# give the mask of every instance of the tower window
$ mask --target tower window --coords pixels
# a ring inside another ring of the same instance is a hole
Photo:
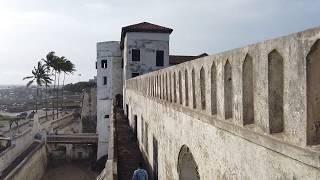
[[[132,73],[132,78],[133,78],[140,75],[138,74],[140,73]]]
[[[107,83],[107,77],[105,75],[103,78],[103,85],[106,85]]]
[[[164,51],[160,50],[157,50],[156,53],[156,66],[164,66]]]
[[[140,61],[140,50],[138,49],[132,49],[132,61]]]
[[[101,68],[107,68],[107,60],[101,60]]]

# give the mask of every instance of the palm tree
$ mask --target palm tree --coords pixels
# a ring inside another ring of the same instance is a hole
[[[46,66],[47,72],[50,73],[52,72],[54,75],[54,86],[52,92],[51,90],[51,94],[52,96],[55,90],[56,84],[56,83],[57,66],[58,62],[58,57],[56,56],[54,51],[52,51],[50,52],[46,55],[46,59],[42,59],[42,61],[44,61]],[[52,113],[53,119],[55,118],[54,113],[54,98],[52,98]]]
[[[58,119],[59,109],[58,111],[59,107],[59,94],[60,80],[60,76],[64,65],[66,61],[66,59],[63,55],[62,57],[58,57],[56,61],[55,68],[57,69],[55,69],[58,74],[58,79],[57,92],[56,90],[57,96],[57,107],[56,105],[57,113],[57,117]]]
[[[62,92],[62,96],[61,109],[63,105],[64,88],[65,78],[66,74],[73,74],[74,71],[76,71],[75,66],[71,61],[66,59],[66,60],[62,67],[62,70],[64,74],[63,79]]]
[[[49,74],[47,72],[46,65],[44,65],[40,62],[42,61],[38,61],[37,67],[34,67],[33,71],[32,69],[32,75],[30,76],[24,77],[23,80],[32,79],[27,83],[27,87],[29,87],[31,84],[36,83],[37,87],[36,104],[36,113],[38,109],[38,104],[39,88],[45,84],[47,85],[51,83],[52,79],[51,79]]]

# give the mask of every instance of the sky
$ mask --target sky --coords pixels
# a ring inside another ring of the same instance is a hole
[[[95,65],[96,55],[96,43],[103,41],[120,40],[121,27],[141,22],[149,22],[172,28],[173,32],[170,36],[170,54],[185,55],[197,55],[204,52],[212,54],[227,50],[236,48],[268,39],[303,30],[320,25],[320,1],[315,0],[182,0],[0,0],[0,85],[6,85],[10,84],[19,85],[27,84],[21,79],[31,74],[32,67],[50,51],[55,51],[58,56],[64,56],[76,65],[77,72],[66,78],[66,83],[90,80],[96,73]]]

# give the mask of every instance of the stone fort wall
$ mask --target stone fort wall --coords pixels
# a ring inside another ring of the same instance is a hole
[[[153,169],[160,179],[177,179],[184,172],[181,166],[181,149],[192,153],[196,170],[201,179],[225,179],[229,178],[252,179],[259,177],[263,179],[315,179],[320,176],[320,102],[320,28],[314,28],[305,31],[251,45],[241,48],[205,57],[150,73],[128,80],[125,97],[129,112],[128,116],[131,126],[138,131],[138,139],[141,148]]]

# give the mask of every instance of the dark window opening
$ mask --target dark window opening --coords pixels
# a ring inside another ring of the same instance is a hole
[[[156,53],[156,66],[164,66],[164,51],[157,50]]]
[[[132,49],[132,61],[140,61],[140,50],[138,49]]]
[[[105,115],[104,118],[109,118],[109,115]]]
[[[124,66],[124,59],[122,57],[121,64],[121,68],[125,67]]]
[[[106,85],[107,83],[107,77],[106,76],[102,77],[104,78],[103,81],[103,85]]]
[[[97,70],[97,62],[95,62],[95,66]]]
[[[154,135],[153,137],[153,178],[154,180],[158,180],[158,141]]]
[[[107,60],[101,60],[101,68],[107,68]]]
[[[133,78],[140,75],[138,74],[140,73],[132,73],[132,78]]]

